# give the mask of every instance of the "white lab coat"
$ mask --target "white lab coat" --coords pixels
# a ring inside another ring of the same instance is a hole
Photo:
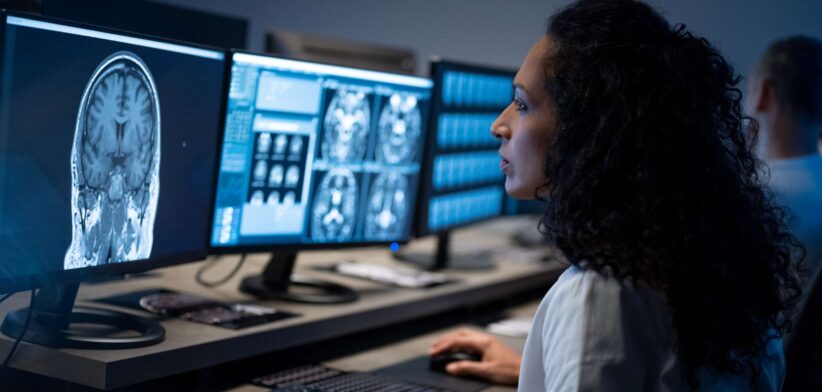
[[[538,391],[680,391],[689,389],[682,364],[673,349],[675,335],[668,306],[661,295],[647,287],[637,287],[627,281],[620,282],[608,275],[572,266],[565,271],[545,296],[538,309],[525,345],[518,389],[523,392]],[[773,338],[763,355],[763,371],[760,375],[755,390],[762,391],[779,391],[786,370],[781,338]],[[751,390],[747,372],[740,375],[719,374],[702,370],[698,375],[702,391]]]

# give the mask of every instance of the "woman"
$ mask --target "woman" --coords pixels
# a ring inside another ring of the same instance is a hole
[[[492,126],[492,134],[501,140],[501,168],[506,174],[506,191],[514,197],[551,199],[540,225],[571,264],[540,303],[522,358],[490,336],[465,330],[446,335],[433,344],[430,354],[469,349],[483,354],[482,362],[454,362],[446,370],[454,375],[475,375],[502,383],[519,383],[520,390],[746,390],[779,390],[785,370],[781,340],[788,314],[801,292],[789,257],[797,243],[784,226],[784,214],[761,184],[746,126],[757,126],[742,115],[737,76],[716,49],[681,26],[671,27],[659,14],[643,3],[621,0],[581,0],[553,15],[546,35],[532,47],[514,81],[514,99]]]

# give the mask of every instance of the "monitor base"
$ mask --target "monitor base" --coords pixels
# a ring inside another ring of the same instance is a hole
[[[291,274],[296,257],[296,252],[286,254],[273,254],[262,274],[244,278],[240,286],[241,291],[261,299],[277,299],[292,302],[315,304],[335,304],[353,302],[360,298],[357,292],[342,285],[317,279]],[[314,292],[295,292],[290,290],[291,287],[302,287],[317,290]]]
[[[433,270],[443,270],[441,269],[468,271],[481,271],[494,269],[496,266],[486,253],[482,252],[477,252],[462,254],[451,254],[447,259],[445,266],[441,268],[432,267],[435,263],[435,256],[429,253],[423,252],[398,252],[393,254],[396,260],[410,264],[424,269]]]
[[[116,311],[99,308],[73,305],[78,285],[69,285],[50,289],[43,288],[36,294],[35,305],[31,312],[31,319],[22,340],[31,343],[55,347],[85,349],[120,349],[142,347],[159,343],[164,340],[165,330],[157,321],[147,318]],[[23,308],[8,313],[4,319],[0,330],[10,338],[15,339],[23,332],[29,312],[29,308]]]
[[[484,252],[477,252],[461,254],[453,254],[450,250],[450,232],[447,231],[437,234],[437,249],[435,254],[420,252],[409,253],[407,252],[398,252],[394,253],[394,258],[399,261],[405,262],[430,270],[435,271],[444,269],[461,270],[487,270],[494,269],[496,266],[492,259]]]

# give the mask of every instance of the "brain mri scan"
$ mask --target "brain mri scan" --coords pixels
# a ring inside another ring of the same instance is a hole
[[[409,95],[394,94],[389,99],[387,104],[383,107],[379,119],[378,128],[379,146],[377,150],[377,159],[391,164],[404,163],[412,160],[422,131],[421,126],[421,115],[416,97]]]
[[[350,170],[342,168],[336,168],[328,172],[322,180],[316,193],[312,215],[311,236],[318,242],[336,242],[348,240],[353,234],[355,222],[357,198],[357,180]]]
[[[255,163],[255,167],[253,173],[253,177],[255,181],[264,181],[268,172],[268,166],[266,160],[260,160]]]
[[[72,241],[64,259],[64,268],[68,269],[149,258],[152,249],[154,224],[160,188],[159,178],[160,158],[160,108],[157,90],[153,77],[145,63],[135,54],[128,52],[117,52],[103,60],[95,70],[86,86],[79,108],[71,155],[72,193]]]
[[[352,91],[341,89],[336,92],[331,101],[325,115],[324,124],[325,129],[322,146],[322,156],[328,159],[336,161],[350,161],[362,159],[366,150],[370,123],[370,111],[368,99],[363,91]]]
[[[366,219],[365,236],[374,239],[387,239],[400,237],[403,233],[405,220],[408,209],[406,198],[408,190],[408,182],[402,175],[395,173],[383,173],[378,176],[372,186],[368,201],[368,209]]]
[[[290,154],[295,156],[299,156],[301,154],[303,146],[303,141],[301,137],[293,137],[291,141],[289,149],[290,149]]]
[[[264,199],[264,194],[262,190],[255,190],[252,194],[250,201],[251,206],[252,205],[257,206],[263,205]]]
[[[298,185],[299,179],[300,174],[299,167],[295,165],[291,165],[288,169],[285,176],[285,187],[294,187]]]
[[[283,200],[283,204],[288,205],[292,205],[295,203],[296,197],[294,192],[287,192],[284,197]]]
[[[272,166],[269,176],[268,185],[270,187],[280,187],[282,184],[284,176],[284,170],[282,165],[277,164]]]
[[[279,193],[278,191],[274,191],[269,194],[269,195],[266,201],[266,203],[270,205],[274,205],[279,204],[279,200],[280,198]]]
[[[283,154],[285,151],[286,146],[288,142],[287,140],[287,136],[281,134],[277,136],[275,143],[275,153],[278,154]]]
[[[268,133],[261,133],[258,137],[258,153],[264,154],[268,154],[271,144],[271,135]]]

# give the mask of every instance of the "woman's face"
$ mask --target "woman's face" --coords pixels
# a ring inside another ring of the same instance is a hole
[[[533,199],[537,188],[545,184],[547,179],[543,171],[544,162],[550,148],[550,142],[554,134],[556,125],[556,115],[553,101],[545,89],[545,72],[543,66],[543,60],[553,44],[551,38],[544,36],[531,48],[514,80],[514,100],[499,116],[493,124],[491,130],[492,134],[502,142],[499,151],[501,157],[500,168],[506,175],[505,190],[511,196],[518,199]]]

